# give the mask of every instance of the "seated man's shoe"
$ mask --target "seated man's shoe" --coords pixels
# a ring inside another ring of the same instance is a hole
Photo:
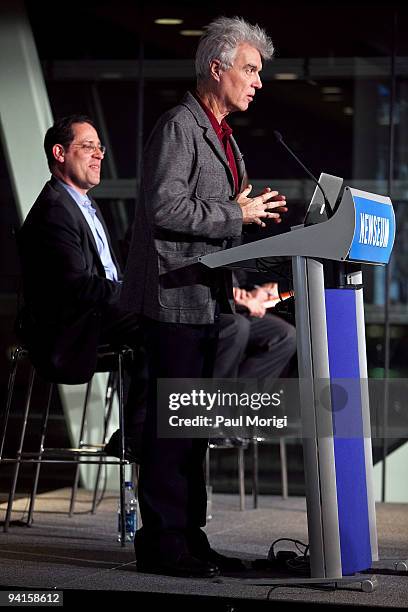
[[[155,560],[150,557],[148,560],[137,560],[137,569],[139,572],[156,574],[182,577],[199,578],[212,578],[219,575],[220,571],[216,565],[210,562],[196,558],[187,553],[182,553],[177,560],[171,561],[165,561],[159,559]]]
[[[217,438],[209,438],[209,447],[217,449],[218,448],[222,449],[225,448],[237,448],[241,447],[245,449],[248,447],[249,441],[248,439],[239,437],[221,437]]]
[[[140,463],[141,449],[141,435],[135,436],[125,435],[125,459],[132,463]],[[121,458],[121,433],[119,429],[112,434],[110,439],[104,448],[104,452],[109,456]]]
[[[231,437],[230,440],[231,440],[231,444],[235,447],[241,447],[245,449],[248,447],[250,440],[251,439],[239,437]]]
[[[209,441],[209,447],[212,448],[231,448],[233,445],[230,438],[228,437],[218,437],[216,438],[210,438]]]

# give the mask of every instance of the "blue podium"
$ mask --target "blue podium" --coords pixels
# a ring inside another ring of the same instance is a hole
[[[389,262],[395,236],[395,218],[391,200],[387,197],[344,186],[342,179],[323,173],[319,180],[335,213],[329,215],[318,189],[314,193],[304,224],[286,233],[200,257],[201,263],[209,267],[256,267],[254,259],[291,256],[295,302],[306,493],[310,553],[311,579],[339,579],[370,568],[373,561],[378,560],[378,549],[373,484],[373,473],[361,263],[383,265]]]

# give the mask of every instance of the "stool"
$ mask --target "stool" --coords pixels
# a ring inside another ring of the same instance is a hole
[[[251,438],[253,459],[252,470],[252,483],[253,505],[254,509],[258,508],[258,496],[259,486],[258,471],[259,467],[258,454],[258,449],[259,443],[266,442],[264,438],[255,436]],[[288,499],[288,479],[287,464],[286,441],[285,437],[280,436],[279,441],[280,469],[281,485],[281,493],[282,499]]]
[[[124,494],[125,478],[125,466],[129,464],[125,457],[123,394],[123,364],[125,357],[132,353],[131,349],[125,346],[114,347],[109,345],[98,347],[98,359],[97,372],[110,371],[113,376],[109,377],[105,406],[109,409],[105,418],[103,443],[98,446],[99,450],[94,446],[86,445],[83,440],[92,380],[88,383],[83,406],[78,448],[54,449],[44,447],[54,383],[48,383],[47,399],[41,417],[41,433],[39,447],[37,451],[29,453],[23,451],[31,405],[31,399],[36,373],[34,366],[30,363],[30,368],[28,384],[25,400],[22,425],[16,456],[11,458],[2,458],[10,412],[12,407],[14,387],[18,366],[22,359],[29,359],[29,352],[24,346],[20,345],[15,348],[12,354],[5,413],[3,423],[3,429],[0,445],[0,461],[6,463],[15,463],[3,531],[8,532],[21,463],[30,463],[36,465],[33,486],[31,491],[27,525],[31,525],[32,522],[41,464],[46,463],[76,463],[75,477],[71,495],[69,517],[73,514],[79,478],[79,470],[80,464],[92,463],[101,465],[102,459],[107,464],[118,465],[120,478],[120,506],[122,518],[121,523],[121,545],[125,547],[125,498]],[[114,390],[118,391],[119,423],[121,434],[121,459],[106,461],[103,449],[113,403]],[[95,511],[100,469],[99,468],[91,510]]]
[[[262,438],[254,436],[251,438],[220,438],[216,440],[210,440],[208,451],[206,457],[206,482],[208,487],[210,484],[210,450],[215,449],[219,450],[235,448],[237,452],[238,484],[239,486],[240,508],[241,512],[245,510],[245,451],[251,443],[252,450],[252,490],[253,508],[257,510],[258,506],[259,480],[258,475],[259,466],[258,453],[258,443],[266,441]],[[287,459],[286,452],[286,441],[284,437],[279,437],[279,443],[281,474],[281,482],[282,498],[287,500],[288,494]]]
[[[210,451],[213,450],[235,449],[237,452],[237,457],[238,479],[240,503],[240,510],[245,511],[245,484],[244,455],[245,451],[248,446],[248,440],[241,438],[240,439],[218,438],[219,439],[210,440],[206,458],[206,482],[208,487],[210,483]]]

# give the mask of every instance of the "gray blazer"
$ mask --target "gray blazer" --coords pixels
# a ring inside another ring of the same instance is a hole
[[[222,304],[225,311],[233,312],[231,273],[224,270],[210,270],[197,262],[199,256],[239,244],[242,230],[242,215],[240,207],[234,200],[234,181],[224,150],[207,116],[193,95],[187,93],[180,104],[163,115],[154,128],[145,148],[143,178],[139,202],[136,212],[132,238],[122,291],[122,305],[126,308],[160,321],[196,324],[213,323],[216,300]],[[235,141],[231,139],[239,176],[241,190],[247,180],[242,156]]]

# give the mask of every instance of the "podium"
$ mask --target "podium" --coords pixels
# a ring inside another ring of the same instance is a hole
[[[367,366],[361,264],[385,265],[389,261],[395,237],[395,216],[390,198],[345,186],[339,177],[322,174],[319,181],[334,212],[330,216],[317,187],[313,196],[303,225],[294,228],[289,232],[201,257],[199,262],[211,268],[249,266],[256,270],[256,259],[291,256],[295,302],[300,391],[311,579],[338,579],[370,568],[373,561],[378,560],[378,549],[374,497]],[[322,389],[326,384],[328,391],[322,405]]]

